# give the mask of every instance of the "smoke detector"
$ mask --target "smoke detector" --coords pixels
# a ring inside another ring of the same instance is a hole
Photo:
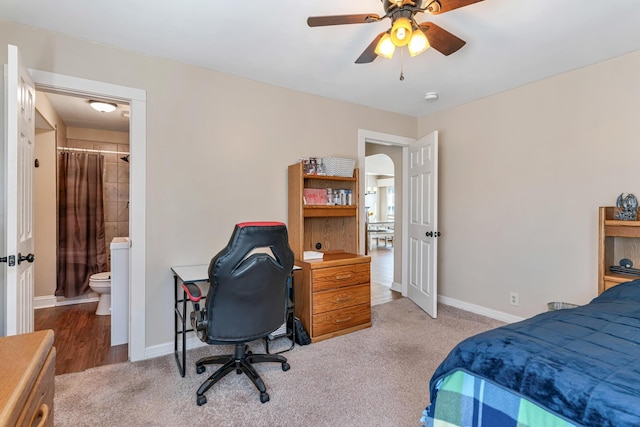
[[[436,101],[438,100],[438,96],[439,97],[437,92],[427,92],[425,95],[424,99],[427,101],[432,101],[430,102]]]

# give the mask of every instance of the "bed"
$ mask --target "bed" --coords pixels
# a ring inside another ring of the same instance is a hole
[[[590,426],[605,427],[640,426],[640,279],[621,284],[607,290],[586,305],[575,308],[546,312],[526,320],[494,329],[469,338],[459,343],[439,366],[430,381],[431,402],[423,412],[422,424],[429,427],[477,426],[494,427],[553,427]]]

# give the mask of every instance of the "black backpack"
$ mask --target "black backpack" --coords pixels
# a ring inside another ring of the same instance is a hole
[[[295,342],[299,345],[307,345],[311,343],[311,340],[308,334],[299,318],[295,317],[294,322],[294,326]]]

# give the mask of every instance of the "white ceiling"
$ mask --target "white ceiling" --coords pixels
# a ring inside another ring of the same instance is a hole
[[[129,113],[130,109],[128,104],[121,103],[117,104],[117,109],[109,113],[101,113],[92,108],[89,104],[89,99],[55,93],[43,93],[50,101],[56,111],[68,127],[73,127],[108,130],[123,132],[129,132]]]
[[[391,61],[380,58],[369,64],[354,64],[355,60],[377,34],[389,28],[390,20],[372,23],[310,28],[305,22],[308,16],[360,13],[384,15],[381,0],[328,0],[314,1],[286,0],[254,2],[185,0],[181,1],[141,0],[101,2],[74,0],[0,0],[0,18],[130,50],[175,60],[309,93],[418,117],[640,49],[640,0],[487,0],[438,15],[418,14],[417,22],[431,21],[468,42],[461,50],[447,57],[432,49],[414,58],[397,53]],[[424,98],[425,92],[437,92],[440,100],[428,103]],[[405,77],[404,81],[399,80],[401,69]]]

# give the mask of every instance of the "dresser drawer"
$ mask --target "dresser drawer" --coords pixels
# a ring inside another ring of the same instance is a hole
[[[334,310],[342,309],[356,305],[370,303],[370,283],[365,284],[339,288],[326,291],[316,292],[313,295],[313,310],[314,314],[318,314]]]
[[[343,309],[313,315],[313,335],[318,336],[338,331],[362,324],[371,322],[371,315],[370,302],[367,303]]]
[[[54,381],[55,359],[55,348],[52,348],[49,353],[45,361],[41,371],[34,384],[30,394],[20,415],[17,422],[16,426],[43,426],[52,427],[54,424],[53,410],[54,398]]]
[[[331,289],[358,284],[369,283],[370,279],[370,268],[369,263],[360,263],[356,264],[318,269],[312,271],[313,292]]]

